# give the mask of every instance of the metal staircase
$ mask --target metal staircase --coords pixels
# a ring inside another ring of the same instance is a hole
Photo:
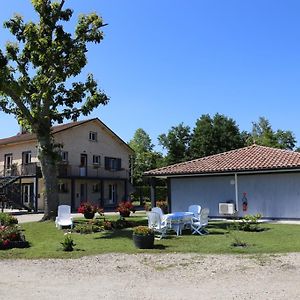
[[[2,204],[2,208],[7,207],[15,209],[22,209],[31,210],[31,209],[22,203],[20,186],[16,181],[21,177],[19,176],[1,176],[0,174],[0,203]]]

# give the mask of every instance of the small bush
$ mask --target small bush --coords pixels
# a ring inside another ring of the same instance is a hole
[[[61,242],[63,249],[63,251],[69,251],[69,252],[74,250],[74,246],[76,246],[76,245],[73,240],[71,233],[66,233],[65,236],[65,238],[63,242]]]
[[[0,213],[0,225],[4,226],[8,226],[18,224],[18,222],[17,218],[9,214],[5,213]]]
[[[102,231],[103,229],[103,227],[98,225],[87,223],[89,224],[82,224],[76,225],[74,229],[75,231],[76,232],[82,234],[89,234]]]
[[[246,215],[242,218],[239,226],[241,230],[246,231],[256,232],[264,230],[259,226],[259,219],[261,219],[262,215],[258,213],[259,214],[253,215]]]

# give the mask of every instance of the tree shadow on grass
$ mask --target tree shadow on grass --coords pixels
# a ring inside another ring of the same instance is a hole
[[[98,236],[93,239],[104,239],[121,238],[125,238],[132,239],[132,230],[130,229],[120,229],[116,230],[106,231],[100,236]]]

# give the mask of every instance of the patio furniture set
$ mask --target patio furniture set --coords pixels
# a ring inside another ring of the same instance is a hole
[[[205,228],[208,224],[208,220],[209,208],[204,208],[202,209],[200,205],[192,205],[188,207],[188,211],[182,212],[176,212],[165,214],[162,212],[161,208],[157,207],[153,207],[151,211],[147,213],[148,221],[148,227],[153,229],[154,231],[158,233],[160,238],[166,236],[168,230],[172,230],[176,232],[177,236],[182,235],[182,229],[189,228],[193,234],[197,234],[201,235],[208,234],[207,230]]]

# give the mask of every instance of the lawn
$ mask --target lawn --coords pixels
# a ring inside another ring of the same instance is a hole
[[[277,253],[296,252],[300,251],[300,225],[272,224],[262,224],[263,231],[257,232],[247,232],[227,229],[228,224],[223,222],[211,222],[208,227],[209,235],[203,236],[195,235],[191,235],[189,230],[184,231],[182,236],[177,237],[173,232],[165,238],[160,240],[155,240],[155,248],[148,250],[140,250],[135,248],[132,241],[132,229],[128,228],[120,230],[108,231],[90,234],[72,234],[76,246],[74,252],[63,252],[60,242],[64,240],[64,233],[68,230],[60,230],[56,229],[54,222],[35,222],[22,224],[26,238],[30,243],[31,247],[24,249],[18,249],[4,250],[0,251],[0,258],[26,258],[30,259],[39,258],[76,258],[88,255],[93,255],[112,252],[127,253],[139,253],[143,252],[154,253],[182,252],[185,253],[190,252],[208,254],[235,254],[239,253],[248,254]],[[138,225],[147,224],[146,218],[142,216],[132,216],[127,219]],[[248,247],[233,247],[232,243],[238,239],[246,243]]]

